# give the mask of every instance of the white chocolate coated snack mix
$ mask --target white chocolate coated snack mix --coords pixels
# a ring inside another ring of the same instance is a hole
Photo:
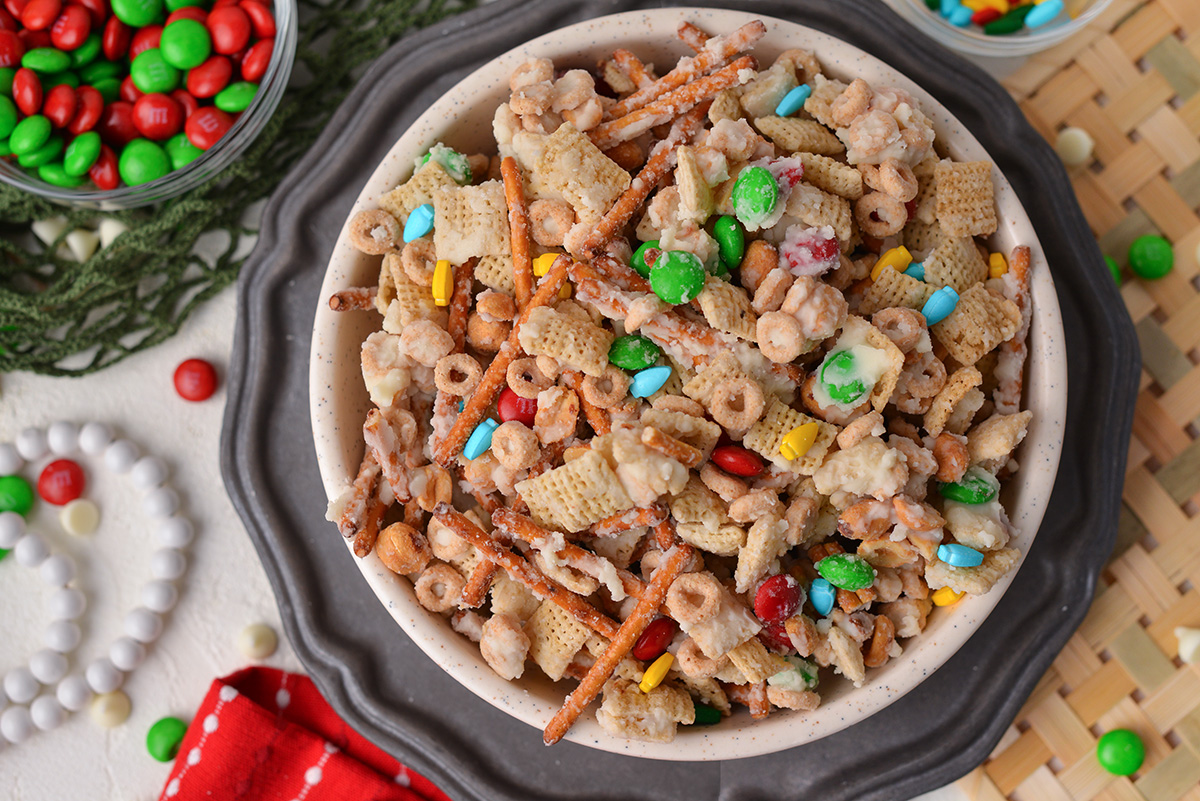
[[[918,102],[902,89],[825,76],[817,53],[795,48],[764,64],[753,53],[766,28],[759,21],[713,37],[685,22],[679,37],[695,51],[662,76],[623,48],[594,71],[561,69],[546,59],[527,60],[510,77],[510,98],[494,112],[495,151],[467,155],[440,144],[415,164],[413,174],[349,223],[354,246],[381,259],[378,285],[338,291],[331,308],[379,313],[382,324],[362,345],[362,372],[373,406],[362,427],[365,452],[358,474],[328,512],[360,558],[375,550],[386,567],[413,582],[419,603],[474,642],[496,674],[515,681],[532,669],[563,683],[565,702],[543,734],[552,745],[591,707],[602,727],[617,737],[670,742],[680,725],[712,725],[743,704],[754,718],[813,710],[828,682],[863,684],[925,627],[933,608],[986,592],[1020,560],[1000,494],[1032,416],[1020,407],[1030,310],[1028,248],[992,253],[986,239],[997,230],[991,163],[946,159]]]

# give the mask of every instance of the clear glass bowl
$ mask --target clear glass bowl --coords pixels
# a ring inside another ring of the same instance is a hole
[[[272,56],[254,99],[221,140],[191,163],[156,180],[137,186],[122,186],[108,191],[84,187],[73,189],[51,185],[26,172],[13,163],[0,160],[0,181],[60,204],[76,207],[109,210],[134,208],[174,198],[205,183],[231,164],[258,136],[278,106],[290,77],[297,44],[297,0],[272,0],[277,30]]]
[[[963,28],[954,27],[935,11],[929,9],[923,0],[886,0],[890,7],[924,33],[947,47],[968,55],[999,58],[1030,55],[1046,49],[1065,40],[1085,27],[1109,6],[1113,0],[1093,0],[1074,18],[1062,23],[1054,21],[1038,29],[1025,29],[1009,35],[990,36],[974,25]],[[1066,6],[1069,11],[1074,5],[1085,5],[1067,0]]]

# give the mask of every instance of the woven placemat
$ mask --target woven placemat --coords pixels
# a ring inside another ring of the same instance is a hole
[[[1123,265],[1130,241],[1144,233],[1162,234],[1175,245],[1175,271],[1155,282],[1126,276],[1121,291],[1139,334],[1144,364],[1134,423],[1117,545],[1086,620],[1037,687],[987,762],[959,783],[971,798],[986,801],[1009,798],[1021,801],[1200,801],[1200,666],[1183,665],[1177,658],[1176,625],[1200,626],[1200,298],[1197,257],[1200,228],[1200,0],[1117,0],[1087,31],[1031,60],[1004,82],[1036,128],[1051,141],[1064,125],[1086,129],[1096,141],[1094,161],[1071,174],[1083,209],[1103,250]],[[1100,768],[1093,753],[1099,734],[1119,726],[1137,731],[1148,747],[1143,768],[1131,777],[1114,777]]]

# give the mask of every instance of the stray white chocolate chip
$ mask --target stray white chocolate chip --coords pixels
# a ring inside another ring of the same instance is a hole
[[[126,722],[131,714],[131,703],[129,698],[123,691],[117,690],[108,693],[100,694],[94,697],[89,707],[89,714],[94,723],[104,728],[114,728]]]
[[[1086,163],[1091,159],[1095,142],[1086,130],[1076,127],[1067,127],[1060,131],[1056,140],[1055,149],[1062,161],[1069,166],[1078,166]]]
[[[238,637],[238,648],[248,659],[261,660],[270,657],[277,649],[278,639],[274,630],[268,625],[261,623],[255,623],[247,626],[241,631]]]
[[[1185,663],[1193,665],[1200,664],[1200,628],[1177,627],[1174,631],[1178,641],[1179,658]]]
[[[59,519],[64,530],[73,535],[80,536],[93,533],[99,525],[100,513],[95,503],[87,499],[80,498],[72,501],[67,504],[60,510]]]

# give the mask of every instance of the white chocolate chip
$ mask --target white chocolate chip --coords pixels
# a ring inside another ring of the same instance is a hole
[[[1091,159],[1095,143],[1089,133],[1083,129],[1076,127],[1068,127],[1060,131],[1056,140],[1055,149],[1062,161],[1069,166],[1078,166],[1086,163]]]
[[[1178,640],[1180,659],[1187,664],[1200,664],[1200,628],[1176,627],[1174,632]]]
[[[77,229],[65,236],[65,243],[76,260],[83,263],[95,253],[100,242],[99,236],[95,232],[84,229]]]
[[[276,632],[269,626],[262,623],[255,623],[247,626],[239,633],[237,641],[238,648],[245,657],[255,660],[260,660],[268,658],[276,651],[278,642]]]
[[[115,728],[128,720],[131,710],[131,701],[124,692],[117,690],[95,696],[89,707],[89,714],[94,723],[104,728]]]
[[[33,233],[44,243],[48,245],[55,241],[68,227],[68,223],[65,217],[60,216],[56,216],[42,220],[34,221],[30,226]]]
[[[60,510],[59,517],[60,523],[65,531],[73,535],[79,536],[93,533],[99,525],[100,513],[98,507],[90,500],[81,498],[71,501]]]
[[[99,224],[98,231],[101,248],[108,248],[118,236],[129,229],[125,224],[114,218],[102,218]]]

